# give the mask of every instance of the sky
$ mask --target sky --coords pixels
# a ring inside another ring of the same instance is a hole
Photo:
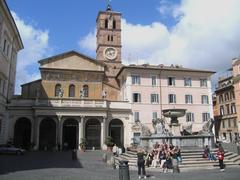
[[[169,65],[174,64],[189,68],[208,70],[219,72],[212,78],[215,79],[219,76],[225,75],[226,70],[231,67],[232,59],[240,56],[240,14],[239,10],[240,4],[240,0],[112,0],[111,5],[113,10],[122,13],[122,62],[125,64],[138,64],[147,63],[156,65],[160,64]],[[107,6],[107,0],[90,0],[86,1],[70,0],[6,0],[17,25],[24,44],[24,49],[19,52],[18,56],[16,88],[15,93],[20,94],[20,85],[40,78],[39,67],[38,60],[69,51],[74,50],[95,58],[96,40],[96,18],[99,11],[104,11]]]

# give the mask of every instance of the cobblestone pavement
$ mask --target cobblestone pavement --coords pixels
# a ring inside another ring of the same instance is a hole
[[[119,180],[119,170],[108,166],[102,162],[102,151],[90,151],[88,152],[78,152],[78,156],[79,160],[72,161],[71,152],[29,152],[22,156],[8,155],[0,155],[0,180],[115,180]],[[218,180],[222,179],[231,180],[239,180],[240,176],[240,168],[227,168],[225,172],[221,172],[217,169],[198,170],[190,171],[192,170],[181,172],[180,174],[166,173],[161,173],[156,171],[152,172],[147,171],[148,179],[175,180],[200,180],[204,179],[213,180]],[[134,180],[138,179],[137,172],[131,169],[130,174],[130,179]]]

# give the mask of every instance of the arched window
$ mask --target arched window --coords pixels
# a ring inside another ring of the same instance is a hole
[[[116,20],[113,20],[113,29],[116,29]]]
[[[69,97],[75,97],[75,84],[74,86],[73,84],[69,86]]]
[[[113,41],[113,35],[111,35],[111,41]]]
[[[83,88],[83,97],[88,97],[89,90],[88,85],[84,85]]]
[[[105,19],[105,28],[108,28],[108,19]]]
[[[60,96],[61,88],[61,84],[57,84],[55,87],[55,97],[59,97]]]
[[[110,35],[108,35],[108,41],[110,41]]]

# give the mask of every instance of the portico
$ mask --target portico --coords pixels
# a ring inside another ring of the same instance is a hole
[[[36,149],[43,150],[50,150],[59,148],[63,149],[66,144],[68,149],[80,148],[79,145],[82,138],[86,139],[88,149],[100,149],[103,147],[106,136],[112,136],[118,145],[121,146],[129,142],[127,135],[124,135],[124,127],[128,125],[129,118],[131,111],[129,104],[126,102],[114,102],[115,105],[111,102],[106,101],[102,102],[103,106],[99,107],[94,106],[90,107],[75,107],[67,108],[63,102],[59,105],[55,104],[54,107],[39,105],[35,106],[32,112],[30,106],[26,107],[24,115],[22,111],[16,109],[16,104],[21,102],[18,101],[12,102],[13,106],[9,107],[12,114],[12,122],[11,126],[15,127],[9,134],[9,138],[14,140],[19,147],[24,146],[24,148],[29,148],[30,144],[34,144]],[[18,141],[16,137],[23,137],[24,135],[25,142]],[[104,104],[109,106],[110,109],[105,108]],[[32,101],[33,104],[36,104],[36,101]],[[22,131],[17,131],[21,127]],[[20,122],[22,122],[20,127],[19,127]],[[120,107],[117,109],[113,107]]]

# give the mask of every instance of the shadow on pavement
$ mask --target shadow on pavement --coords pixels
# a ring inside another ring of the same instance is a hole
[[[72,153],[71,151],[63,152],[44,152],[38,151],[40,152],[26,152],[26,154],[18,156],[16,155],[0,155],[0,174],[6,174],[12,172],[27,170],[43,169],[54,168],[83,168],[82,164],[81,164],[80,160],[72,160]]]

